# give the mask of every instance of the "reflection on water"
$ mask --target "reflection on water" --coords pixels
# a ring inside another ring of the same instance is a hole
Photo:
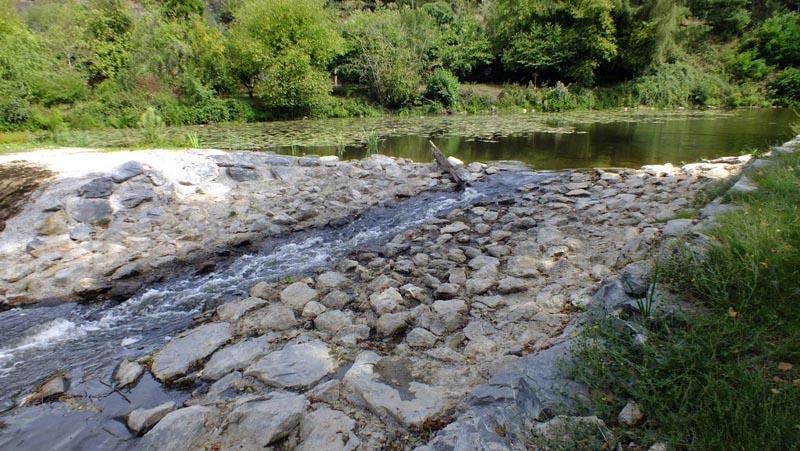
[[[467,162],[478,161],[519,160],[536,169],[549,170],[572,168],[603,167],[637,167],[648,164],[692,162],[704,158],[712,158],[746,153],[785,141],[793,135],[789,125],[797,118],[791,110],[768,109],[740,111],[726,116],[683,116],[654,121],[633,122],[629,121],[586,123],[573,124],[574,131],[570,133],[534,132],[523,132],[491,139],[478,139],[450,134],[425,136],[413,135],[389,137],[379,142],[379,153],[422,161],[431,161],[427,140],[431,139],[446,153]],[[336,154],[336,147],[303,148],[307,153]],[[343,154],[347,158],[361,158],[365,152],[364,148],[351,147]],[[280,152],[291,153],[291,149],[281,147]]]

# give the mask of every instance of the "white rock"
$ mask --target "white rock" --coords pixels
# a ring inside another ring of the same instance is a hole
[[[295,310],[301,311],[307,303],[317,298],[317,291],[310,287],[305,282],[295,282],[284,289],[280,294],[280,298],[283,303]]]
[[[353,432],[355,425],[355,421],[342,412],[323,407],[305,416],[301,423],[300,434],[302,442],[297,451],[317,451],[321,450],[332,451],[348,451],[355,450],[360,445],[360,441]]]
[[[235,370],[239,370],[245,368],[252,362],[266,354],[270,350],[270,346],[267,335],[259,337],[251,338],[235,344],[227,346],[214,353],[204,367],[201,377],[207,380],[216,380]]]
[[[164,381],[186,373],[196,362],[207,357],[232,337],[232,327],[227,323],[209,323],[188,331],[171,340],[164,348],[155,355],[151,369],[153,373],[159,380]]]
[[[246,400],[235,407],[228,416],[221,439],[222,449],[261,449],[288,435],[298,426],[309,403],[304,396],[281,392],[274,392],[266,399],[256,399]]]

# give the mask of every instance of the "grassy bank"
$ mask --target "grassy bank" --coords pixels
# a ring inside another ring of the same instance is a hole
[[[675,294],[692,302],[694,313],[660,314],[638,320],[649,332],[643,346],[608,322],[591,326],[579,348],[577,376],[592,389],[593,399],[592,411],[597,412],[619,433],[622,443],[633,441],[644,445],[663,440],[673,449],[776,450],[795,449],[800,440],[800,153],[775,157],[773,165],[748,174],[761,187],[757,192],[733,195],[731,200],[740,208],[721,217],[718,226],[708,233],[713,243],[703,256],[690,253],[674,242],[674,252],[663,264],[663,281]],[[647,416],[638,427],[621,427],[615,417],[628,400],[636,400]]]

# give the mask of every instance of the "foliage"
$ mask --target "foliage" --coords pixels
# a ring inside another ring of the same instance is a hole
[[[268,108],[276,110],[277,114],[299,115],[306,114],[326,101],[330,91],[326,69],[328,65],[343,48],[343,42],[335,31],[330,15],[324,8],[322,0],[278,0],[267,2],[247,0],[235,12],[235,18],[229,29],[228,40],[228,55],[233,73],[252,96],[257,97]]]
[[[726,36],[732,36],[741,33],[750,22],[750,12],[748,8],[752,0],[689,0],[688,5],[693,15],[705,21],[711,26],[712,30],[718,34]]]
[[[525,74],[525,78],[536,78],[534,74],[541,74],[542,78],[549,80],[557,80],[562,77],[584,84],[592,84],[595,72],[602,62],[608,61],[616,55],[617,47],[614,39],[615,27],[611,16],[612,4],[610,0],[569,0],[558,2],[542,2],[538,0],[524,0],[520,1],[498,0],[494,4],[490,19],[490,28],[495,46],[501,55],[502,61],[509,69]]]
[[[782,105],[800,105],[800,69],[793,67],[786,67],[770,84],[770,89],[773,97]]]
[[[445,107],[450,108],[455,106],[459,101],[459,83],[458,78],[449,71],[445,69],[436,69],[428,79],[425,94],[426,98],[440,102]]]
[[[771,64],[775,64],[783,67],[792,66],[800,66],[800,12],[787,12],[767,19],[754,33],[754,43],[760,54]]]

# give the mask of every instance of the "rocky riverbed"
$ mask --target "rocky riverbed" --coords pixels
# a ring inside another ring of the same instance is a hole
[[[151,353],[121,360],[108,383],[124,394],[155,379],[166,388],[186,393],[180,400],[141,405],[121,418],[131,436],[126,445],[136,449],[437,449],[526,449],[525,436],[511,424],[546,416],[552,403],[536,384],[546,382],[570,390],[569,382],[552,374],[575,316],[587,307],[600,286],[622,272],[630,282],[620,289],[634,296],[641,287],[650,250],[664,236],[680,236],[701,226],[696,220],[674,219],[703,190],[740,172],[750,157],[735,157],[677,167],[666,165],[616,170],[565,171],[542,174],[534,182],[446,212],[400,232],[385,245],[362,246],[341,259],[311,272],[285,274],[282,278],[248,284],[249,295],[227,302],[208,302],[191,327]],[[127,162],[108,174],[59,180],[60,208],[47,212],[57,195],[53,184],[7,224],[30,224],[16,236],[80,248],[120,247],[79,257],[76,264],[29,251],[8,250],[6,259],[22,258],[21,269],[49,262],[61,269],[31,272],[12,282],[6,273],[6,300],[42,299],[48,291],[66,297],[101,291],[113,294],[121,281],[132,279],[136,287],[164,267],[191,260],[182,245],[203,256],[253,239],[253,234],[284,233],[307,225],[344,221],[361,208],[428,190],[453,187],[433,166],[375,156],[359,162],[342,163],[331,159],[298,159],[262,154],[225,154],[209,151],[188,154],[206,176],[189,184],[150,159],[140,165]],[[64,374],[55,374],[19,403],[25,404],[74,395]],[[108,222],[79,221],[74,214],[84,203],[109,205]],[[61,214],[65,224],[54,237],[36,232],[44,211],[47,218]],[[133,183],[155,193],[133,206],[123,204]],[[496,167],[473,164],[468,168],[476,179],[498,172]],[[72,229],[85,225],[93,231],[84,242],[71,238]],[[501,412],[509,422],[488,422],[479,409]],[[56,277],[57,272],[81,266],[80,278]],[[156,256],[155,243],[172,243],[171,253]],[[703,209],[702,219],[726,207],[716,202]],[[140,236],[135,231],[143,217],[149,219]],[[126,249],[141,236],[148,245]],[[161,214],[148,218],[148,210],[161,207]],[[105,258],[102,268],[90,263]]]
[[[0,157],[0,165],[23,161],[27,166],[55,173],[55,177],[36,190],[18,214],[8,220],[0,239],[0,305],[10,306],[46,300],[96,299],[100,297],[125,298],[147,283],[188,268],[210,271],[217,259],[270,237],[325,224],[348,222],[367,208],[432,189],[445,189],[453,185],[431,166],[377,155],[359,161],[341,162],[335,157],[295,157],[253,152],[227,153],[220,151],[150,151],[105,153],[72,149],[41,151]],[[469,169],[476,178],[483,176],[484,165],[474,164]]]

